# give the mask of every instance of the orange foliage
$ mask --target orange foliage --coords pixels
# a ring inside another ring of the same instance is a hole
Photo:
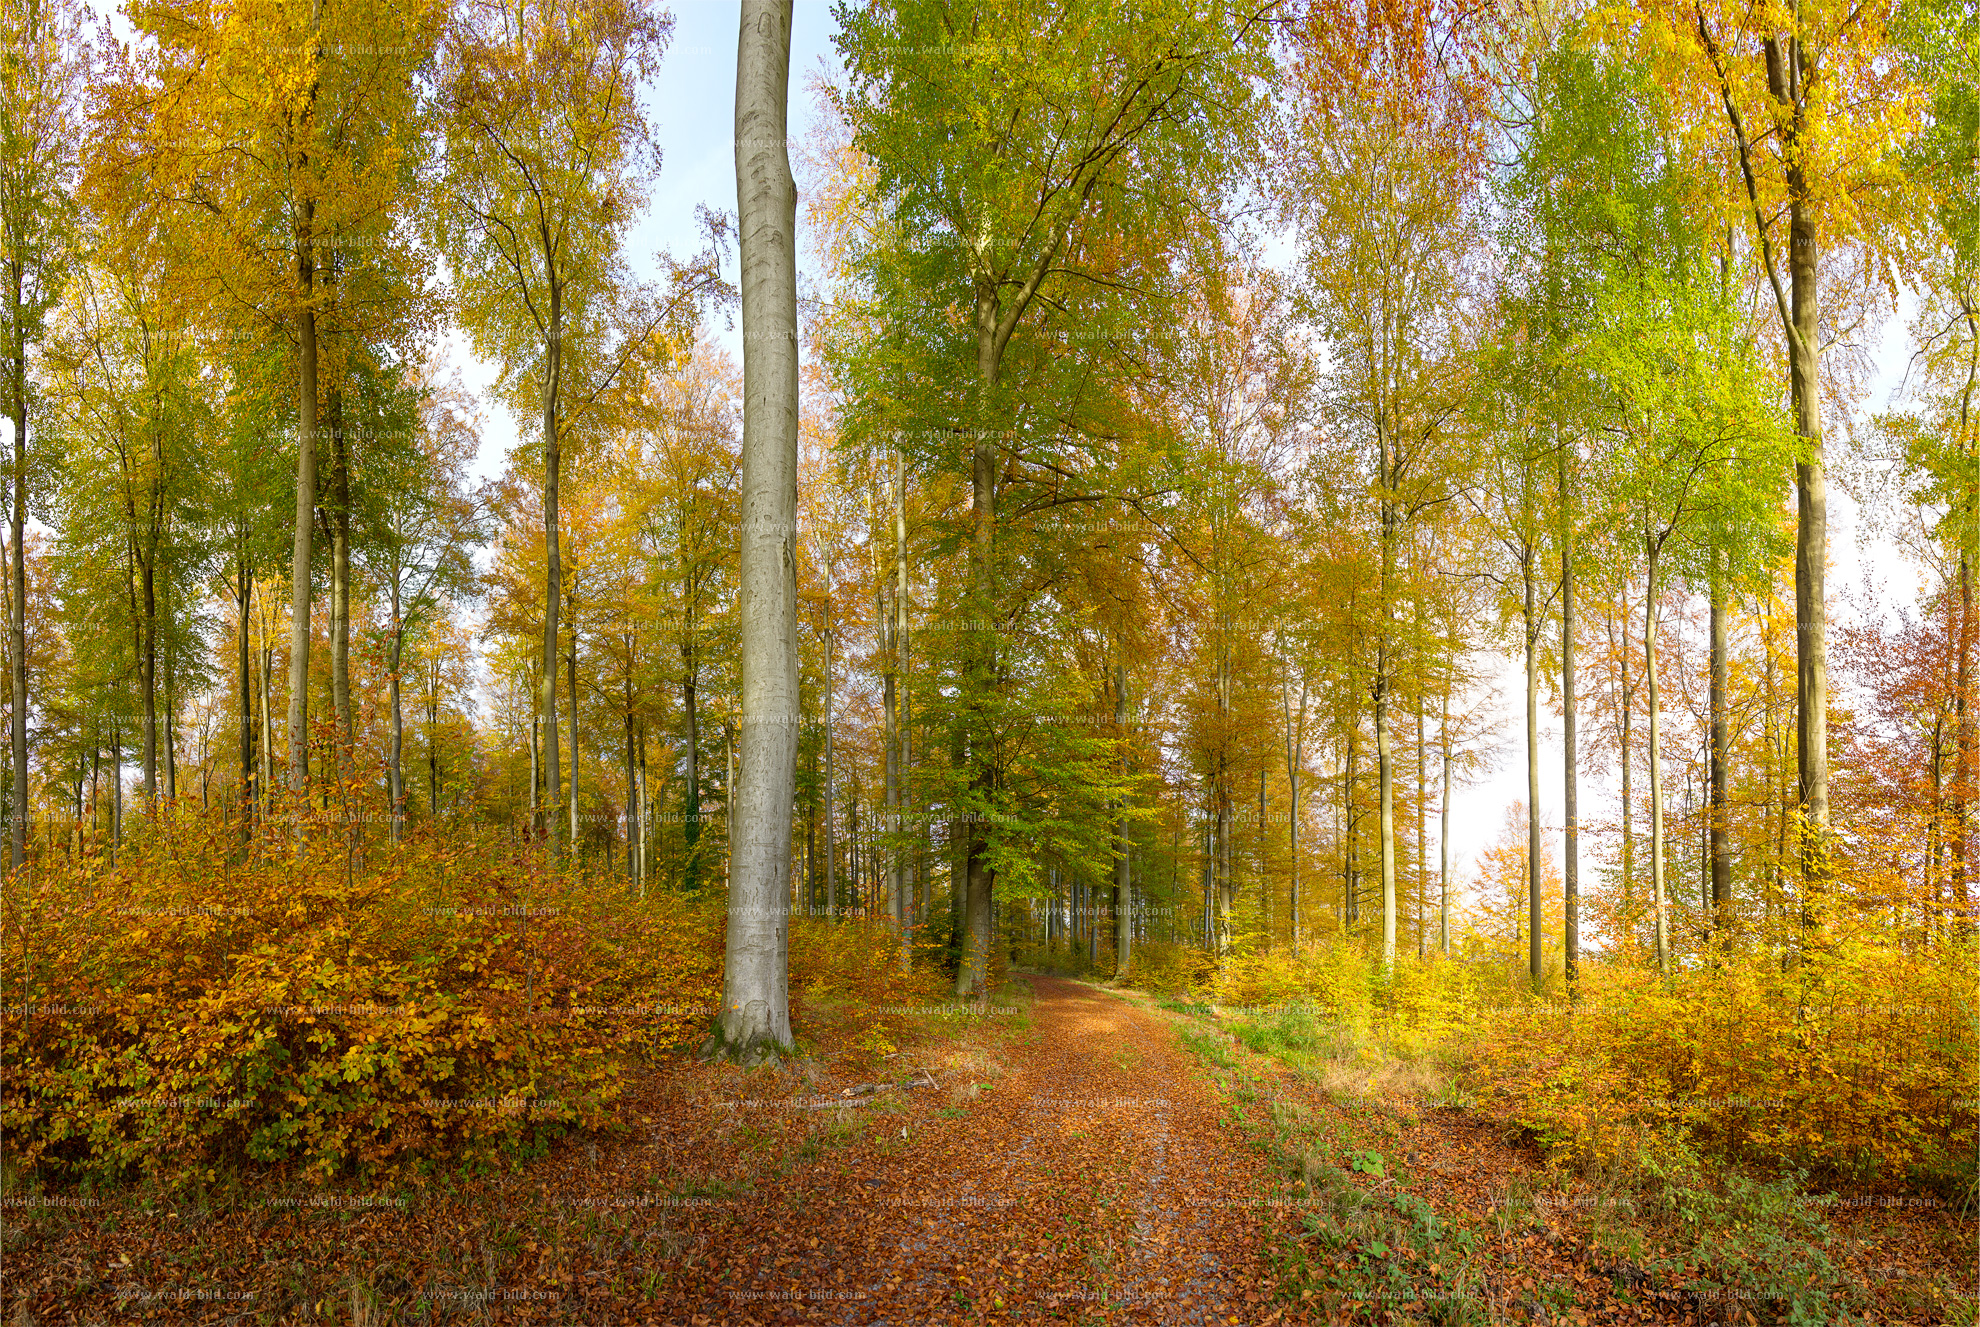
[[[3,1124],[9,1155],[50,1180],[150,1176],[171,1182],[212,1181],[221,1170],[277,1165],[317,1181],[338,1175],[407,1176],[529,1151],[556,1132],[602,1125],[630,1075],[650,1056],[697,1042],[720,996],[724,913],[719,899],[634,901],[618,879],[590,882],[552,873],[515,843],[423,836],[365,862],[347,860],[340,835],[318,833],[306,847],[264,845],[250,858],[225,822],[166,814],[107,871],[95,860],[9,881],[0,951],[11,978],[0,1038],[7,1074]],[[899,974],[877,929],[795,920],[792,927],[792,994],[844,992],[877,1002],[899,1001],[926,978]]]

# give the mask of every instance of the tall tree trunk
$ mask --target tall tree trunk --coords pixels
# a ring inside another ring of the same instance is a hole
[[[699,722],[697,672],[698,663],[692,644],[683,646],[685,669],[682,680],[685,744],[683,806],[683,835],[685,851],[684,889],[691,894],[700,887],[700,855],[702,789],[699,760]]]
[[[792,0],[742,0],[738,54],[735,132],[744,335],[741,582],[742,736],[741,789],[732,790],[731,858],[723,1011],[706,1050],[751,1063],[791,1048],[787,963],[791,830],[800,707],[796,626],[795,528],[799,407],[795,268],[796,192],[787,152],[787,100]]]
[[[1661,769],[1660,736],[1660,705],[1656,615],[1658,543],[1646,536],[1648,563],[1645,612],[1646,642],[1646,696],[1649,709],[1648,751],[1651,804],[1651,876],[1655,929],[1655,947],[1659,972],[1669,972],[1669,950],[1665,890],[1664,802]]]
[[[287,732],[290,789],[297,799],[295,833],[299,842],[305,835],[300,800],[308,785],[306,711],[311,641],[311,568],[316,490],[317,376],[317,343],[314,304],[314,260],[312,254],[313,202],[304,202],[297,231],[298,281],[302,302],[298,311],[298,441],[291,581],[291,638]]]
[[[250,636],[251,610],[253,583],[246,551],[246,532],[241,530],[237,535],[237,600],[239,608],[238,675],[240,702],[240,722],[239,726],[241,830],[243,842],[250,842],[253,836],[255,798],[255,726]]]
[[[388,694],[390,713],[390,733],[388,759],[391,841],[396,844],[404,840],[405,802],[403,763],[403,715],[401,670],[403,662],[404,628],[397,579],[391,588],[393,624],[388,657]],[[534,771],[534,745],[532,740],[531,764]]]
[[[1620,749],[1619,755],[1621,803],[1621,865],[1622,927],[1626,938],[1635,939],[1634,883],[1635,841],[1633,807],[1633,714],[1634,690],[1630,675],[1630,646],[1628,638],[1628,613],[1625,594],[1618,605],[1617,619],[1620,623],[1619,667]]]
[[[1342,799],[1345,843],[1343,909],[1344,925],[1351,926],[1359,923],[1358,823],[1354,804],[1356,787],[1359,727],[1357,715],[1351,713],[1347,737]]]
[[[1825,577],[1826,567],[1826,484],[1820,394],[1820,329],[1818,323],[1818,239],[1799,166],[1789,171],[1790,217],[1789,261],[1794,325],[1789,336],[1792,397],[1804,451],[1796,466],[1797,524],[1795,543],[1797,617],[1797,730],[1801,804],[1804,816],[1803,875],[1816,892],[1832,873],[1828,844],[1829,823]],[[1790,47],[1791,58],[1799,65],[1802,50],[1797,42]]]
[[[1564,975],[1570,1002],[1578,993],[1580,933],[1579,929],[1578,756],[1575,660],[1576,614],[1574,564],[1576,521],[1568,449],[1563,447],[1560,454],[1560,487],[1562,503],[1561,584],[1562,601],[1561,642],[1561,682],[1563,715],[1564,871]]]
[[[1378,825],[1382,900],[1382,960],[1385,966],[1394,965],[1396,937],[1396,899],[1393,766],[1389,717],[1389,643],[1385,635],[1377,644],[1377,672],[1373,699],[1378,771],[1379,803]]]
[[[907,857],[903,816],[911,805],[908,785],[911,754],[911,724],[909,682],[908,596],[909,592],[905,487],[907,478],[905,454],[896,453],[895,499],[893,514],[896,554],[893,638],[898,658],[895,715],[899,752],[896,764],[896,834],[896,869],[902,879],[902,925],[899,958],[903,974],[911,968],[910,940],[914,921],[915,872]]]
[[[881,560],[881,544],[869,501],[869,542],[874,580],[875,631],[882,679],[882,821],[879,828],[883,854],[883,889],[888,925],[893,929],[897,947],[906,954],[906,920],[899,856],[898,647],[894,637],[895,613],[889,601],[890,578]],[[888,493],[889,518],[893,503]]]
[[[570,704],[570,752],[568,825],[571,858],[574,863],[582,860],[579,807],[579,713],[577,655],[578,637],[576,578],[574,573],[569,600],[567,669],[568,697]]]
[[[263,641],[260,653],[260,682],[259,695],[262,731],[261,754],[261,766],[262,812],[264,824],[275,810],[276,782],[274,775],[274,743],[272,690],[274,666],[273,662],[274,646],[269,638],[268,624],[264,624]]]
[[[1115,968],[1114,976],[1117,981],[1127,977],[1131,961],[1131,886],[1127,836],[1126,802],[1124,794],[1117,806],[1114,827],[1114,873],[1112,905],[1114,918]],[[1125,665],[1117,661],[1115,672],[1115,704],[1114,721],[1122,742],[1121,773],[1125,777],[1127,770],[1126,749],[1128,713]]]
[[[562,778],[558,713],[558,667],[562,581],[559,513],[561,450],[559,407],[563,361],[563,283],[555,247],[546,227],[538,231],[548,284],[548,319],[542,397],[542,430],[545,460],[544,517],[546,563],[542,658],[539,680],[542,695],[541,764],[544,797],[538,831],[546,840],[553,865],[560,857]]]
[[[1710,595],[1708,842],[1713,932],[1722,933],[1730,921],[1731,889],[1731,856],[1728,832],[1728,752],[1727,711],[1728,657],[1727,590],[1721,555],[1714,551]]]
[[[157,709],[157,649],[158,617],[156,595],[156,539],[149,554],[139,565],[141,604],[142,655],[140,662],[144,730],[142,746],[143,812],[148,815],[154,811],[159,789],[159,729]]]
[[[825,648],[825,678],[823,702],[824,722],[824,788],[823,792],[825,892],[828,919],[837,920],[839,913],[839,902],[836,871],[834,782],[835,778],[832,720],[833,685],[832,680],[832,659],[834,639],[830,618],[830,573],[828,568],[827,581]]]
[[[1440,741],[1442,761],[1442,780],[1440,802],[1440,902],[1439,909],[1440,953],[1448,958],[1450,946],[1450,905],[1449,844],[1452,756],[1449,727],[1450,680],[1447,673],[1441,695],[1440,726]]]
[[[349,681],[349,634],[351,569],[349,457],[341,391],[333,387],[327,395],[326,408],[332,449],[330,485],[331,593],[331,672],[333,708],[337,726],[337,772],[339,778],[349,778],[353,754],[354,730]]]
[[[112,756],[112,788],[111,863],[113,868],[117,865],[121,846],[123,819],[122,776],[123,758],[120,727],[113,724],[111,736]]]
[[[986,430],[980,430],[972,448],[972,615],[976,629],[970,633],[968,693],[973,711],[966,726],[972,738],[968,754],[973,800],[982,805],[994,795],[997,780],[987,735],[987,691],[995,685],[997,664],[994,634],[985,628],[994,615],[995,454]],[[968,819],[964,943],[956,993],[966,998],[981,998],[986,990],[992,930],[995,876],[989,861],[987,827],[979,815]],[[977,293],[979,384],[987,405],[996,381],[996,291],[980,288]]]
[[[1544,859],[1539,815],[1538,718],[1538,639],[1541,628],[1536,599],[1535,551],[1529,542],[1522,551],[1524,662],[1528,799],[1527,917],[1529,978],[1537,986],[1543,975],[1542,938],[1543,929],[1542,880]]]
[[[24,543],[28,473],[27,465],[26,324],[23,314],[22,266],[14,264],[11,273],[11,325],[16,333],[11,351],[10,386],[14,440],[9,531],[8,606],[10,705],[10,756],[12,783],[9,841],[9,869],[18,869],[25,861],[28,802],[28,750],[27,723],[28,695],[25,626],[25,576]]]

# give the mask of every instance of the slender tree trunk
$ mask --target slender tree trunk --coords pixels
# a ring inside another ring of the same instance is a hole
[[[15,332],[10,364],[12,417],[14,438],[8,554],[9,558],[8,630],[9,634],[11,805],[9,837],[9,869],[18,869],[25,861],[29,791],[27,710],[29,702],[25,629],[25,577],[24,544],[28,474],[27,459],[27,392],[26,321],[23,315],[22,265],[14,263],[11,267],[11,325]]]
[[[113,868],[117,865],[121,844],[123,820],[122,777],[123,756],[121,746],[121,728],[113,724],[111,737],[112,753],[112,789],[111,864]]]
[[[1114,875],[1112,904],[1114,917],[1115,961],[1115,980],[1122,980],[1129,974],[1131,959],[1131,884],[1128,854],[1126,805],[1124,796],[1117,805],[1114,829]],[[1115,670],[1115,724],[1122,741],[1121,772],[1125,777],[1128,710],[1125,665],[1117,662]]]
[[[994,794],[997,780],[987,737],[986,701],[997,670],[995,638],[986,625],[994,613],[993,584],[996,481],[994,449],[989,438],[979,434],[972,451],[972,618],[969,691],[976,711],[969,720],[971,788],[976,803],[986,803]],[[964,946],[958,973],[957,995],[981,999],[986,989],[992,931],[995,876],[989,862],[987,825],[973,814],[966,825],[967,849]],[[986,400],[993,394],[996,379],[995,338],[995,293],[978,291],[979,382]]]
[[[1570,1002],[1578,994],[1580,933],[1579,928],[1578,722],[1575,673],[1576,613],[1574,565],[1576,520],[1568,451],[1564,446],[1560,454],[1560,484],[1563,512],[1561,559],[1562,618],[1561,627],[1561,679],[1563,718],[1564,868],[1564,975]]]
[[[1377,646],[1378,663],[1374,699],[1375,732],[1377,753],[1379,797],[1378,825],[1383,915],[1382,961],[1386,967],[1394,964],[1396,937],[1396,899],[1393,766],[1389,720],[1388,669],[1388,643],[1385,637]]]
[[[1719,553],[1714,552],[1710,607],[1708,827],[1708,842],[1713,932],[1723,932],[1730,921],[1729,910],[1732,902],[1730,845],[1727,830],[1728,808],[1728,736],[1727,727],[1728,637],[1726,586]]]
[[[834,783],[835,779],[832,716],[833,685],[832,680],[832,660],[834,641],[830,618],[830,572],[828,567],[827,578],[828,586],[826,603],[824,713],[824,867],[827,916],[834,921],[839,917],[839,901],[836,872]]]
[[[1522,552],[1524,659],[1528,800],[1527,914],[1529,977],[1536,987],[1543,977],[1542,935],[1543,931],[1542,879],[1544,859],[1540,825],[1538,747],[1538,669],[1537,648],[1540,629],[1536,596],[1535,552],[1529,543]]]
[[[1450,905],[1449,844],[1452,761],[1449,722],[1450,678],[1446,675],[1441,697],[1440,724],[1440,739],[1442,762],[1442,784],[1440,800],[1440,902],[1439,908],[1440,952],[1448,958],[1450,947]]]
[[[1972,560],[1964,544],[1970,533],[1964,539],[1957,566],[1959,629],[1957,644],[1953,709],[1955,752],[1951,850],[1954,896],[1960,909],[1969,909],[1972,902],[1969,870],[1970,825],[1975,769],[1975,733],[1971,701],[1973,644],[1976,632]],[[1968,521],[1973,522],[1975,505],[1969,496]]]
[[[141,683],[144,730],[141,749],[144,798],[143,813],[149,815],[154,811],[159,789],[159,727],[157,709],[157,643],[158,620],[155,577],[156,543],[155,538],[150,554],[139,566],[142,621]]]
[[[349,777],[353,757],[354,727],[349,680],[349,635],[351,568],[349,459],[341,390],[332,389],[326,402],[332,448],[330,533],[331,539],[331,637],[333,706],[338,728],[338,777]]]
[[[304,202],[297,232],[298,282],[302,302],[298,311],[298,441],[291,579],[291,640],[287,732],[290,789],[298,801],[295,834],[299,842],[305,835],[300,800],[308,785],[306,711],[311,641],[311,568],[316,490],[317,376],[317,341],[314,309],[313,202]]]
[[[250,633],[253,582],[246,552],[246,533],[237,532],[237,600],[239,608],[238,677],[240,700],[240,718],[239,725],[241,830],[243,842],[251,842],[253,835],[255,797],[255,728]]]
[[[787,151],[787,101],[792,0],[742,0],[738,55],[735,130],[744,338],[741,596],[742,718],[741,789],[732,791],[731,855],[723,1012],[705,1051],[750,1063],[791,1048],[787,962],[791,832],[799,717],[795,543],[799,403],[795,269],[796,193]]]
[[[1357,765],[1359,729],[1358,716],[1350,714],[1342,794],[1343,818],[1343,832],[1345,841],[1343,914],[1345,925],[1351,926],[1359,923],[1358,825],[1354,802],[1357,783]]]
[[[908,785],[911,754],[911,725],[909,683],[908,597],[909,593],[906,512],[906,462],[904,454],[896,453],[895,500],[893,514],[896,554],[893,638],[898,658],[895,715],[899,752],[896,764],[896,869],[902,880],[902,925],[899,958],[903,974],[911,970],[911,938],[914,921],[915,873],[906,856],[906,832],[903,817],[910,804]]]
[[[260,654],[260,706],[262,730],[261,757],[261,788],[263,792],[263,822],[273,813],[275,802],[273,704],[272,695],[273,673],[273,644],[268,638],[268,631],[265,626]]]
[[[404,626],[399,580],[395,574],[391,588],[392,631],[388,659],[388,700],[390,711],[390,730],[388,764],[391,840],[396,844],[404,840],[405,804],[403,761],[403,716],[401,670],[403,663]],[[534,772],[534,745],[532,740],[531,764]]]
[[[1618,605],[1617,618],[1620,622],[1619,668],[1620,748],[1621,824],[1621,882],[1623,929],[1626,937],[1635,939],[1634,882],[1635,841],[1633,807],[1633,716],[1634,690],[1630,675],[1630,645],[1628,639],[1626,594]]]
[[[542,694],[541,764],[544,797],[538,831],[546,840],[553,865],[559,860],[561,826],[557,823],[563,789],[558,718],[558,666],[562,580],[559,509],[561,454],[559,407],[563,361],[563,280],[555,247],[546,228],[538,231],[548,288],[548,335],[546,340],[542,397],[542,432],[545,458],[544,517],[546,562],[542,660],[539,682]]]
[[[1805,202],[1807,192],[1798,167],[1789,173],[1790,217],[1789,265],[1794,326],[1789,337],[1792,398],[1804,451],[1796,466],[1797,526],[1795,542],[1797,617],[1797,734],[1801,805],[1805,822],[1802,856],[1804,878],[1817,893],[1832,873],[1827,840],[1829,823],[1825,577],[1826,567],[1826,484],[1820,394],[1820,339],[1817,273],[1819,250],[1815,218]],[[1800,46],[1791,49],[1794,62],[1801,63]]]
[[[1659,972],[1669,972],[1669,950],[1665,890],[1664,804],[1661,769],[1660,736],[1660,706],[1656,611],[1658,546],[1655,540],[1646,538],[1648,565],[1645,612],[1646,640],[1646,696],[1649,709],[1649,768],[1651,803],[1651,876],[1655,931],[1655,947]]]
[[[582,862],[582,841],[580,835],[579,794],[579,714],[577,656],[578,637],[576,579],[575,573],[569,600],[567,670],[568,696],[570,704],[570,754],[568,826],[571,858],[573,862]]]

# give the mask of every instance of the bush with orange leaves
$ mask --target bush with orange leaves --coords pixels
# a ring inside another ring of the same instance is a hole
[[[1960,1199],[1972,1184],[1980,1048],[1975,1045],[1973,949],[1966,943],[1931,950],[1901,949],[1868,936],[1833,934],[1786,966],[1766,948],[1723,955],[1662,978],[1652,969],[1594,964],[1586,969],[1578,1004],[1533,1001],[1510,1004],[1481,1025],[1474,1064],[1482,1106],[1524,1127],[1563,1159],[1579,1163],[1631,1163],[1631,1153],[1674,1138],[1704,1154],[1866,1184],[1920,1184]]]
[[[9,992],[0,1027],[0,1123],[15,1170],[44,1180],[211,1182],[221,1172],[277,1167],[309,1179],[404,1177],[531,1151],[559,1132],[603,1123],[629,1072],[651,1055],[696,1042],[720,999],[724,909],[719,898],[631,897],[622,880],[556,873],[517,843],[459,834],[352,850],[337,831],[244,847],[236,827],[192,813],[163,814],[125,845],[114,868],[98,858],[46,860],[8,881],[0,946]],[[792,991],[833,989],[887,1000],[911,981],[881,957],[887,941],[866,928],[796,924],[793,935]]]

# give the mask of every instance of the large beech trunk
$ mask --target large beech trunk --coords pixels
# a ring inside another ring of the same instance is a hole
[[[787,151],[787,100],[792,0],[741,0],[735,124],[744,347],[741,588],[742,714],[740,787],[732,790],[731,858],[723,1010],[704,1050],[748,1063],[774,1057],[791,1046],[787,961],[791,834],[799,717],[795,547],[798,406],[795,252],[796,191]]]

